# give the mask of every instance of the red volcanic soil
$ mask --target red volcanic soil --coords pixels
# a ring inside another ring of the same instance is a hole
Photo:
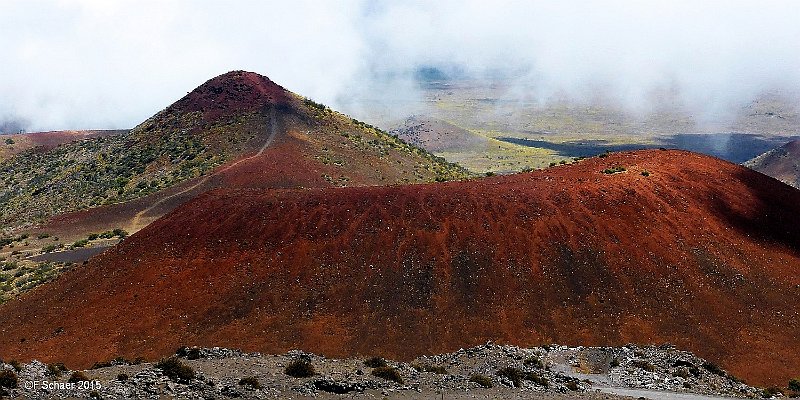
[[[746,168],[688,151],[652,151],[615,154],[531,173],[441,184],[302,190],[227,189],[211,191],[187,203],[88,263],[0,307],[0,354],[7,359],[61,361],[78,368],[118,356],[159,358],[181,345],[223,346],[272,353],[298,348],[331,356],[380,355],[408,359],[420,354],[448,351],[492,340],[521,345],[549,343],[611,345],[670,342],[715,361],[752,384],[782,384],[800,372],[800,318],[797,305],[800,286],[800,192]],[[621,164],[627,171],[607,176],[599,171]]]
[[[212,78],[166,109],[167,113],[178,112],[202,112],[206,120],[214,120],[222,117],[260,110],[266,105],[289,105],[292,101],[286,90],[266,77],[256,73],[244,71],[234,71]]]

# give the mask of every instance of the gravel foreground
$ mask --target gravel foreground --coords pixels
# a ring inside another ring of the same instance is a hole
[[[248,399],[337,399],[341,398],[478,399],[626,399],[609,393],[615,388],[637,389],[636,393],[653,393],[649,398],[662,398],[673,392],[678,398],[711,399],[722,397],[762,398],[762,390],[745,384],[705,360],[670,346],[579,347],[551,346],[524,348],[487,343],[483,345],[450,353],[421,357],[411,362],[396,362],[375,357],[370,359],[332,359],[296,350],[282,355],[265,355],[221,348],[181,348],[165,363],[140,363],[117,359],[85,371],[70,371],[62,366],[34,361],[28,364],[1,363],[0,371],[8,377],[13,370],[17,378],[17,388],[0,388],[0,395],[27,399],[76,398],[131,399],[135,398],[152,399],[168,398],[211,399],[241,398]]]

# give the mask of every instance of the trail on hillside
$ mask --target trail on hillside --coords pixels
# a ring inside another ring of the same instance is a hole
[[[178,192],[163,198],[136,214],[129,225],[129,232],[133,233],[139,230],[142,218],[157,207],[174,198],[192,191],[204,184],[212,177],[225,172],[229,170],[243,162],[253,159],[262,155],[265,150],[271,145],[277,132],[277,128],[275,108],[272,106],[270,114],[270,132],[264,143],[256,153],[250,156],[238,160],[233,163],[215,171],[201,178],[194,184]]]

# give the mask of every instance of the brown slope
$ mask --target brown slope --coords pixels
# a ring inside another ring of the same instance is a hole
[[[744,163],[743,165],[750,168],[779,180],[796,188],[800,188],[800,140],[794,140],[778,148],[769,151]]]
[[[433,118],[417,116],[411,116],[389,132],[408,143],[413,144],[434,153],[438,153],[451,150],[464,151],[470,150],[477,151],[484,151],[488,145],[488,139],[445,121]]]
[[[158,358],[182,344],[215,345],[270,352],[299,348],[332,356],[379,354],[403,358],[455,349],[490,340],[526,345],[555,342],[589,345],[670,342],[718,362],[754,384],[783,383],[800,369],[800,319],[796,303],[800,288],[800,192],[745,168],[706,156],[680,151],[643,151],[613,155],[526,174],[443,184],[315,190],[219,190],[203,195],[142,230],[111,251],[49,284],[0,307],[0,355],[7,358],[64,361],[76,367],[117,356]],[[628,171],[608,176],[598,171],[618,164]]]

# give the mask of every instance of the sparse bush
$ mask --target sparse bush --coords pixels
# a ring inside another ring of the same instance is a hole
[[[788,388],[793,391],[796,392],[800,392],[800,378],[794,378],[796,379],[791,379],[788,384]]]
[[[94,240],[98,239],[99,235],[100,234],[94,233],[92,233],[88,235],[88,240]]]
[[[201,357],[200,349],[196,347],[189,348],[184,346],[176,350],[176,355],[180,357],[184,357],[190,360],[195,360]]]
[[[631,364],[636,367],[648,372],[655,372],[655,366],[649,362],[644,360],[633,360]]]
[[[708,362],[702,363],[702,367],[708,371],[714,374],[722,377],[726,377],[726,373],[717,365],[712,362]]]
[[[96,369],[110,367],[112,366],[112,363],[109,361],[104,361],[102,362],[95,362],[91,368],[92,369]]]
[[[485,388],[491,388],[493,385],[491,378],[488,377],[484,375],[479,374],[475,374],[470,377],[469,381],[472,382],[476,383],[481,386]]]
[[[90,392],[89,397],[91,399],[101,399],[102,397],[98,391],[94,390]]]
[[[84,247],[88,244],[88,240],[86,239],[82,239],[73,243],[72,246],[74,248],[80,248]]]
[[[775,386],[773,386],[763,389],[762,394],[762,398],[767,398],[776,397],[783,394],[783,393],[781,389]]]
[[[315,374],[315,370],[312,364],[306,360],[298,359],[289,363],[286,367],[284,372],[288,375],[297,378],[305,378],[313,376]]]
[[[643,170],[641,173],[642,176],[646,177],[650,176],[650,172],[646,170]]]
[[[37,235],[37,238],[41,240],[42,239],[49,238],[50,236],[50,234],[46,233],[41,233]]]
[[[64,364],[62,363],[52,363],[47,365],[48,375],[56,377],[60,377],[60,375],[68,370]]]
[[[364,365],[371,368],[375,368],[386,367],[387,365],[386,360],[380,357],[371,357],[364,361]]]
[[[568,382],[567,382],[565,386],[570,390],[573,391],[577,391],[580,389],[578,385],[577,381],[573,380]]]
[[[16,372],[20,372],[22,370],[22,366],[19,361],[15,360],[12,360],[8,362]]]
[[[128,375],[124,373],[121,373],[117,375],[116,379],[121,382],[124,382],[128,380],[129,378],[129,376]]]
[[[488,171],[484,174],[488,177],[494,176],[496,174],[492,171]]]
[[[566,160],[562,160],[560,161],[559,162],[560,165],[564,165],[568,162]]]
[[[544,387],[548,387],[549,386],[549,382],[546,378],[539,375],[533,372],[528,372],[524,374],[523,379],[534,383]]]
[[[520,369],[513,367],[506,367],[497,371],[496,373],[498,376],[506,378],[511,381],[514,387],[521,387],[522,380],[524,375]]]
[[[618,359],[615,358],[610,361],[609,365],[611,368],[615,368],[620,366],[620,363]]]
[[[549,165],[549,167],[554,167],[558,164],[555,162],[550,162]]]
[[[194,370],[189,366],[180,361],[177,357],[169,357],[158,362],[155,366],[156,368],[161,369],[165,376],[166,376],[175,382],[183,383],[191,381],[195,376]]]
[[[244,386],[248,386],[253,389],[261,389],[262,387],[260,383],[256,377],[250,376],[252,377],[246,377],[241,379],[238,383],[239,385]]]
[[[16,142],[11,138],[7,138],[5,141],[5,144],[8,145],[12,145]]]
[[[14,371],[8,370],[0,371],[0,387],[5,388],[12,389],[17,388],[18,384],[18,379],[17,375]]]
[[[68,380],[69,383],[76,383],[90,380],[88,376],[84,373],[81,371],[74,371],[70,376]]]
[[[602,171],[601,172],[605,174],[611,174],[620,173],[626,171],[626,168],[622,166],[615,166],[612,168],[608,168]]]
[[[388,380],[393,381],[399,384],[403,384],[404,382],[397,369],[393,367],[383,366],[385,367],[380,367],[373,369],[371,374],[377,377]]]
[[[531,356],[524,361],[524,365],[530,367],[538,368],[540,369],[544,368],[544,365],[540,358],[536,356]]]
[[[429,372],[439,374],[448,374],[447,370],[441,366],[436,366],[429,364],[413,364],[412,367],[419,372]]]

